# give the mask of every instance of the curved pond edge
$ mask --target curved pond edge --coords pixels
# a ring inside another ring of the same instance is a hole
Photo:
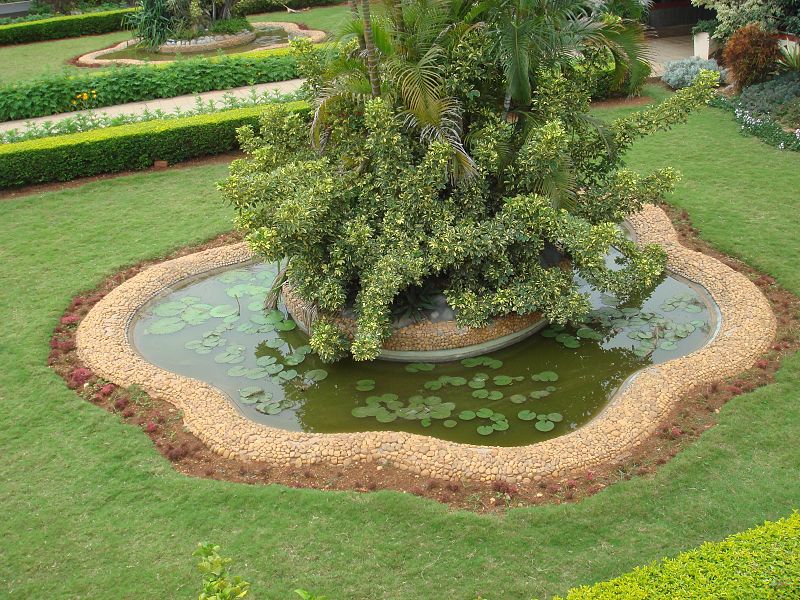
[[[136,44],[138,39],[134,38],[119,43],[113,46],[84,54],[74,59],[76,66],[83,67],[101,67],[117,65],[167,64],[175,61],[170,60],[158,61],[150,61],[124,58],[110,59],[104,59],[102,56],[124,49]],[[328,34],[320,30],[310,30],[302,29],[296,24],[292,22],[253,22],[252,26],[257,29],[282,28],[291,36],[308,38],[311,42],[317,44],[325,40]],[[169,50],[170,54],[184,53],[189,54],[196,52],[207,51],[229,47],[231,43],[227,40],[222,42],[213,42],[206,44],[202,47],[196,47],[190,50]],[[235,55],[245,55],[249,53],[288,47],[289,43],[281,43],[243,52]],[[238,39],[236,43],[246,43],[244,39]]]
[[[660,208],[649,205],[627,220],[639,243],[658,243],[667,251],[669,270],[705,288],[720,308],[717,336],[706,346],[686,356],[640,370],[627,381],[593,420],[569,434],[528,446],[500,447],[461,444],[404,432],[365,432],[330,434],[294,432],[264,426],[244,418],[223,392],[204,382],[172,373],[146,362],[129,342],[128,329],[139,309],[164,290],[188,278],[219,268],[252,260],[252,253],[244,243],[203,251],[152,266],[111,291],[83,318],[76,337],[78,357],[97,375],[123,387],[137,384],[152,396],[164,399],[183,411],[185,427],[223,457],[257,461],[278,466],[304,466],[323,462],[346,466],[356,462],[383,462],[427,477],[481,481],[501,479],[526,483],[548,476],[560,476],[620,460],[645,441],[694,388],[735,375],[751,367],[772,342],[778,325],[767,300],[749,279],[714,258],[682,246],[669,218]]]

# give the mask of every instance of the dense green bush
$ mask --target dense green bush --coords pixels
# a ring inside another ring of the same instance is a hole
[[[565,600],[606,600],[713,599],[772,600],[800,598],[800,514],[795,513],[791,517],[774,522],[767,522],[761,526],[729,537],[721,542],[707,542],[699,548],[682,553],[672,559],[637,569],[616,579],[571,590]]]
[[[714,37],[721,40],[726,40],[737,30],[749,24],[754,23],[769,31],[779,30],[794,33],[800,33],[800,1],[796,0],[692,0],[693,5],[710,9],[715,12],[718,25],[714,32]]]
[[[662,76],[662,80],[673,89],[681,89],[690,85],[694,80],[701,70],[710,70],[720,73],[720,82],[725,84],[727,73],[726,69],[720,68],[715,59],[706,60],[696,56],[689,58],[671,61],[666,64]]]
[[[132,8],[57,17],[5,25],[0,25],[0,45],[5,45],[81,36],[85,35],[107,33],[123,29],[125,17],[137,9]]]
[[[800,72],[788,72],[763,83],[751,85],[743,90],[739,98],[739,107],[749,112],[752,116],[759,117],[766,115],[776,115],[780,113],[783,106],[800,98]],[[792,123],[787,123],[787,126],[792,126]],[[800,122],[794,126],[800,127]]]
[[[75,76],[62,74],[0,86],[0,121],[24,119],[55,114],[80,109],[87,109],[139,101],[183,95],[291,79],[297,76],[295,59],[284,50],[272,50],[247,55],[181,60],[162,65],[145,65],[122,67],[108,71]],[[90,94],[87,99],[75,98],[86,93]]]
[[[239,142],[250,158],[234,162],[222,190],[237,212],[236,222],[255,252],[271,261],[288,259],[287,273],[297,294],[317,307],[319,316],[309,343],[323,360],[335,360],[347,351],[357,360],[373,360],[391,331],[392,305],[396,298],[427,285],[445,295],[461,327],[482,327],[498,315],[539,313],[556,323],[580,322],[590,309],[588,298],[575,284],[576,274],[621,299],[649,290],[660,278],[666,256],[656,244],[640,248],[623,236],[617,222],[673,187],[677,174],[666,168],[643,176],[623,167],[623,153],[635,139],[680,122],[711,97],[719,75],[704,71],[694,86],[680,91],[656,107],[604,125],[586,117],[589,101],[585,79],[573,66],[574,58],[592,49],[609,49],[623,76],[638,59],[644,40],[640,25],[578,13],[578,5],[556,1],[510,4],[504,1],[416,0],[381,23],[351,23],[355,36],[339,45],[324,64],[300,62],[318,107],[311,128],[296,115],[271,111],[262,118],[261,136],[243,128]],[[358,327],[349,343],[329,317],[353,308]],[[606,267],[606,255],[612,245],[622,253],[613,270]]]
[[[65,181],[84,176],[147,168],[157,159],[174,163],[198,156],[217,154],[237,148],[236,130],[244,125],[257,126],[259,114],[273,109],[258,106],[178,119],[147,122],[100,129],[87,132],[0,145],[0,188],[55,181]],[[308,110],[304,103],[295,102],[284,105],[285,110],[301,112]]]

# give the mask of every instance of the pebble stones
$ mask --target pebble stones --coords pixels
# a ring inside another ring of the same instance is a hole
[[[668,255],[669,269],[705,287],[717,303],[721,316],[718,333],[706,346],[689,355],[641,370],[590,423],[564,436],[523,447],[494,447],[461,444],[402,432],[370,432],[323,434],[286,431],[258,424],[240,416],[227,396],[209,384],[167,372],[144,361],[130,344],[127,330],[137,311],[160,292],[186,278],[254,258],[245,243],[212,249],[154,265],[111,291],[90,311],[76,332],[79,357],[96,374],[120,386],[139,385],[151,395],[165,399],[184,412],[185,426],[217,453],[279,465],[290,463],[299,466],[323,462],[345,466],[358,462],[378,462],[444,479],[531,481],[548,475],[559,476],[619,460],[649,436],[692,387],[735,375],[748,368],[770,346],[777,324],[766,299],[750,280],[713,258],[683,247],[664,211],[650,204],[628,221],[639,243],[661,243]]]

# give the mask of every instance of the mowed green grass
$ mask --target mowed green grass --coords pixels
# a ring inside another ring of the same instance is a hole
[[[67,64],[70,59],[88,52],[101,49],[131,38],[133,34],[129,31],[121,31],[108,34],[9,46],[0,46],[0,84],[33,79],[60,72],[78,73],[97,72],[96,69],[80,68]],[[295,13],[284,11],[251,15],[247,18],[252,22],[263,21],[271,21],[303,23],[313,30],[334,31],[346,20],[348,13],[347,5],[335,5],[316,8]]]
[[[800,356],[787,361],[774,384],[733,400],[721,411],[719,424],[652,476],[623,482],[579,503],[512,510],[501,516],[456,512],[428,500],[389,491],[360,494],[242,485],[180,476],[154,449],[145,434],[75,396],[45,365],[50,333],[71,297],[122,267],[228,230],[231,214],[214,191],[213,182],[224,175],[225,166],[206,166],[129,176],[0,203],[0,365],[0,540],[0,598],[191,598],[197,596],[199,578],[190,554],[198,541],[211,540],[236,559],[235,571],[253,583],[254,598],[293,598],[291,590],[301,586],[334,599],[493,599],[547,597],[573,586],[613,577],[640,565],[788,514],[800,505],[797,440],[800,433]],[[738,133],[728,114],[707,108],[682,126],[637,144],[630,154],[635,168],[673,165],[686,175],[670,201],[687,208],[706,237],[774,274],[782,284],[800,294],[796,262],[800,241],[793,228],[800,206],[800,155],[778,152]]]

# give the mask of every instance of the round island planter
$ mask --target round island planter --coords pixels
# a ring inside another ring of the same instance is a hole
[[[667,251],[669,271],[705,288],[717,305],[720,314],[716,335],[702,348],[676,359],[644,368],[628,378],[594,419],[568,434],[527,446],[503,447],[464,444],[403,432],[310,433],[284,430],[256,423],[242,416],[228,396],[210,384],[164,370],[145,361],[131,344],[129,329],[139,310],[165,290],[218,268],[254,260],[250,249],[242,243],[200,252],[154,265],[111,291],[95,305],[79,325],[76,338],[78,357],[97,375],[123,387],[139,385],[151,396],[168,401],[183,412],[185,427],[220,455],[276,465],[301,466],[322,463],[345,466],[360,462],[382,462],[431,478],[485,481],[500,479],[526,484],[549,476],[558,477],[622,460],[654,434],[692,389],[738,374],[750,367],[769,347],[776,332],[776,320],[765,297],[749,279],[712,257],[683,247],[668,217],[660,208],[649,205],[627,221],[637,243],[658,243]]]
[[[514,344],[542,329],[548,322],[539,314],[522,315],[510,314],[493,319],[487,326],[473,328],[459,327],[454,319],[435,321],[426,319],[410,324],[394,324],[392,334],[383,345],[378,359],[407,362],[446,362],[479,355],[498,350]],[[298,296],[290,284],[286,282],[282,289],[283,300],[287,310],[302,331],[310,335],[318,315],[315,309]],[[354,318],[342,315],[329,317],[351,340],[358,326]]]

